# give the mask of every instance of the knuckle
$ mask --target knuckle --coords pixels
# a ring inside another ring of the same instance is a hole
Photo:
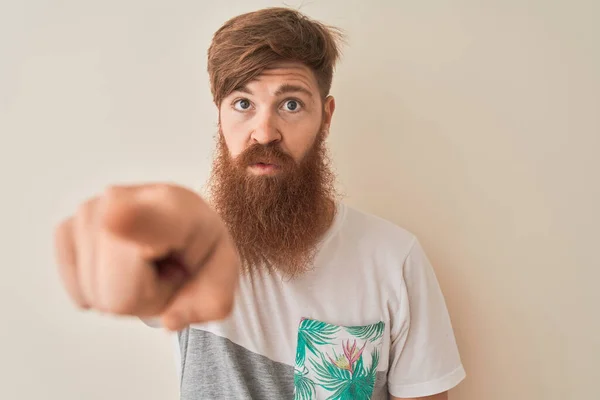
[[[102,312],[111,314],[124,315],[130,315],[135,314],[138,306],[138,302],[134,296],[115,293],[104,293],[101,297],[95,304],[95,308]]]
[[[54,230],[55,238],[63,238],[65,234],[69,231],[72,220],[71,218],[68,218],[61,221],[61,222],[56,225]]]
[[[80,205],[77,209],[75,216],[76,220],[81,223],[88,223],[92,221],[94,217],[96,210],[96,206],[99,199],[95,197],[87,200]]]
[[[172,184],[166,183],[158,183],[154,185],[153,184],[152,189],[153,193],[157,196],[166,200],[171,199],[177,194],[177,187]]]
[[[129,303],[121,301],[105,301],[95,307],[97,310],[103,313],[119,315],[130,315],[134,313],[134,308]]]
[[[104,196],[109,197],[111,196],[119,193],[127,189],[123,186],[121,186],[116,184],[112,184],[107,186],[106,186],[104,190]]]
[[[99,294],[100,300],[97,308],[104,312],[120,315],[134,315],[141,316],[149,314],[154,314],[162,311],[166,304],[166,298],[161,294],[156,285],[148,283],[143,277],[138,277],[133,279],[135,283],[127,287],[120,287],[118,291],[115,286],[110,284],[107,281],[106,290]]]

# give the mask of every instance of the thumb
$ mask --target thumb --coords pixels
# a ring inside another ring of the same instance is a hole
[[[163,325],[172,330],[179,330],[190,324],[223,319],[227,317],[232,311],[239,278],[240,260],[235,247],[229,235],[225,234],[216,241],[214,246],[203,260],[202,266],[190,280],[178,292],[162,316]]]

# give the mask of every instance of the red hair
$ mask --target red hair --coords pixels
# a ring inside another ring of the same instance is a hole
[[[220,106],[222,100],[235,90],[260,75],[264,69],[275,63],[283,61],[295,61],[303,63],[314,72],[323,99],[328,96],[331,86],[335,65],[340,55],[339,44],[343,39],[343,35],[339,29],[325,25],[291,9],[274,7],[240,15],[229,20],[215,33],[208,54],[208,70],[213,98],[216,105]]]

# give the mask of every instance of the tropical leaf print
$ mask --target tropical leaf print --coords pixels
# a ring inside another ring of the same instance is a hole
[[[326,359],[321,353],[321,359],[319,363],[317,360],[311,359],[310,361],[317,376],[317,383],[326,390],[334,393],[326,399],[329,400],[369,400],[372,394],[376,377],[376,371],[379,359],[379,354],[376,350],[372,355],[372,364],[367,368],[364,366],[362,354],[358,357],[356,364],[351,364],[351,368],[354,372],[349,369],[341,368],[335,363]]]
[[[294,396],[294,400],[312,400],[316,397],[315,384],[307,375],[308,371],[305,367],[303,371],[295,369],[294,376],[294,385],[295,389]]]
[[[373,342],[381,338],[383,334],[385,325],[384,322],[378,322],[380,323],[370,325],[362,326],[354,326],[345,328],[347,332],[356,337],[363,340],[369,340]]]
[[[334,359],[329,357],[330,361],[339,368],[343,369],[347,369],[350,373],[354,373],[355,369],[354,365],[357,361],[361,360],[362,353],[367,343],[364,343],[362,347],[357,347],[357,343],[355,339],[351,345],[349,339],[348,341],[342,343],[342,347],[343,353],[339,356],[334,352]]]
[[[311,319],[302,319],[299,325],[296,356],[296,366],[294,376],[294,400],[314,400],[318,399],[337,400],[368,400],[372,397],[376,380],[385,324],[383,321],[374,324],[363,326],[347,326],[331,324]]]
[[[320,360],[310,359],[313,369],[318,379],[318,384],[329,391],[336,391],[345,386],[351,379],[351,374],[349,370],[340,368],[330,361],[325,358],[323,354],[320,354]]]
[[[317,347],[323,345],[330,344],[335,334],[339,331],[340,327],[315,320],[303,319],[298,330],[298,336],[296,356],[296,365],[300,367],[304,365],[306,358],[306,348],[313,354],[317,355],[318,351]]]
[[[356,373],[353,376],[354,386],[353,390],[354,390],[353,394],[356,399],[369,399],[371,395],[375,384],[377,368],[379,360],[379,353],[376,349],[372,354],[372,362],[369,368],[362,367],[362,357],[360,361],[360,368],[357,363]]]
[[[372,380],[373,384],[375,383],[378,364],[379,362],[379,352],[376,348],[372,354],[372,362],[370,367],[368,371],[368,375],[371,380]]]

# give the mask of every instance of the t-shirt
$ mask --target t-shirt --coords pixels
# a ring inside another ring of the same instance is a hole
[[[388,399],[388,393],[399,398],[421,397],[443,392],[457,385],[465,376],[446,305],[432,266],[415,235],[385,220],[338,203],[334,222],[319,244],[313,268],[298,277],[288,279],[274,273],[256,273],[252,278],[242,277],[232,313],[226,320],[192,325],[177,334],[178,357],[181,400],[220,399],[300,400],[325,399]]]

